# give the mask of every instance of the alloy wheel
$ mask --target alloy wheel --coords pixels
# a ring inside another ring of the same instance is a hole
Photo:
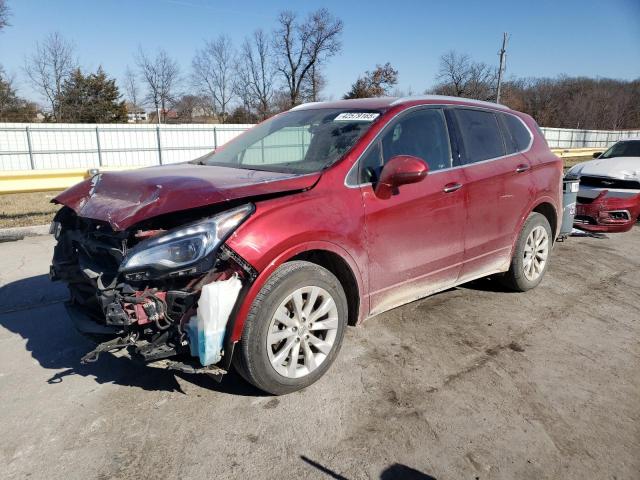
[[[523,268],[525,277],[530,281],[535,281],[540,277],[544,270],[549,253],[549,235],[544,227],[539,225],[532,230],[527,238],[524,250],[524,257]]]
[[[298,378],[308,375],[322,364],[333,348],[339,326],[338,311],[335,301],[327,291],[317,286],[306,286],[297,289],[287,296],[275,311],[270,323],[267,336],[267,350],[270,362],[273,368],[281,375],[288,378]]]

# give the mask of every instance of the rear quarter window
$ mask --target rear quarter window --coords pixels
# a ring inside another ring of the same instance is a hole
[[[509,114],[501,114],[506,130],[505,142],[510,140],[514,147],[516,152],[527,150],[531,141],[531,135],[529,131],[525,126],[521,120],[514,116]]]
[[[464,153],[465,163],[473,163],[506,155],[505,146],[499,126],[496,114],[488,111],[468,109],[456,109],[456,116],[464,148]]]

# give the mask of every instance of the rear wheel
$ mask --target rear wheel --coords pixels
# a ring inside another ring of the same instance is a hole
[[[246,322],[239,349],[234,359],[238,372],[248,381],[264,391],[277,395],[289,393],[303,388],[313,383],[324,374],[336,357],[341,345],[347,320],[347,303],[344,291],[338,279],[326,269],[310,262],[294,261],[279,267],[267,281],[253,303]]]
[[[536,287],[542,279],[547,269],[552,243],[552,234],[550,225],[545,216],[536,212],[532,212],[525,222],[517,241],[514,253],[509,271],[500,279],[504,285],[512,290],[524,292]]]

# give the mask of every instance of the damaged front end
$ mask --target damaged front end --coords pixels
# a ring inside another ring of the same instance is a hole
[[[608,190],[602,190],[596,198],[578,197],[576,207],[576,214],[574,220],[574,226],[579,229],[594,232],[620,233],[629,231],[637,222],[640,215],[640,194],[625,197],[609,196]]]
[[[235,319],[234,312],[256,275],[256,270],[223,243],[254,210],[253,204],[246,204],[181,226],[179,217],[150,220],[128,230],[116,231],[108,223],[77,216],[71,208],[63,207],[57,214],[51,229],[57,240],[50,272],[51,279],[66,281],[71,294],[66,308],[77,329],[99,343],[95,349],[83,357],[83,363],[96,361],[101,353],[125,349],[132,358],[146,363],[157,362],[168,368],[194,373],[208,373],[218,377],[229,368],[234,346],[229,333]]]

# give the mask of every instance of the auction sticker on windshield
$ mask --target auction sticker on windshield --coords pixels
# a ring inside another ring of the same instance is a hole
[[[379,113],[365,112],[345,112],[338,115],[333,121],[362,121],[371,122],[376,119],[379,115]]]

